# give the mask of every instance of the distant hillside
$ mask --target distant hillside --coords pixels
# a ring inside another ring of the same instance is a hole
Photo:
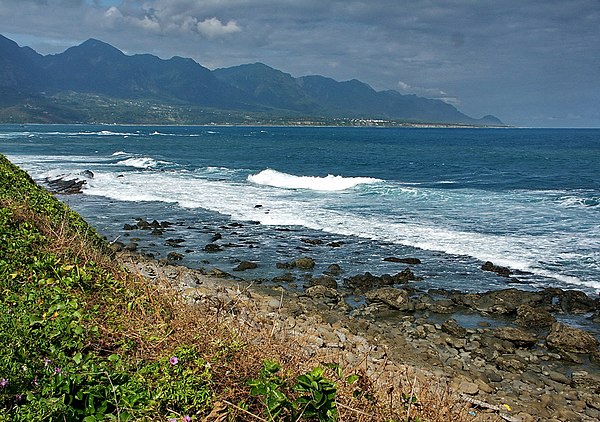
[[[150,54],[127,55],[107,43],[91,39],[60,54],[43,56],[28,47],[20,47],[9,39],[0,35],[0,122],[38,122],[61,123],[89,122],[146,123],[202,123],[215,120],[207,116],[219,116],[219,122],[225,123],[289,121],[295,119],[315,119],[319,121],[330,119],[383,119],[403,122],[482,125],[503,125],[494,115],[475,120],[447,103],[391,91],[377,91],[357,80],[341,82],[321,76],[308,76],[297,78],[260,63],[250,64],[211,71],[189,58],[174,57],[166,61]]]

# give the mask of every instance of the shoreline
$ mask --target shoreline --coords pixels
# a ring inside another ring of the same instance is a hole
[[[463,401],[473,404],[473,420],[483,420],[492,415],[508,421],[573,420],[592,421],[600,418],[600,355],[597,341],[584,331],[551,320],[550,312],[510,302],[539,293],[509,289],[503,294],[462,295],[481,307],[471,309],[471,317],[483,324],[466,328],[453,317],[451,299],[432,299],[427,293],[417,297],[409,283],[399,287],[379,287],[366,293],[367,305],[361,309],[351,311],[341,294],[334,289],[321,284],[314,284],[301,293],[232,278],[225,273],[207,273],[130,252],[117,252],[129,270],[148,278],[165,277],[189,304],[197,305],[218,297],[235,305],[235,313],[244,316],[248,324],[269,324],[273,329],[300,342],[308,354],[314,356],[336,355],[343,359],[342,365],[349,367],[364,365],[370,375],[385,374],[376,379],[384,385],[395,377],[409,373],[420,380],[435,378]],[[562,292],[564,301],[574,304],[577,298],[585,301],[580,294]],[[576,350],[576,344],[589,344],[588,349]],[[547,325],[544,329],[532,329],[531,325]],[[513,323],[516,317],[524,321],[520,326]],[[497,326],[490,325],[489,320],[496,320]],[[454,292],[454,301],[461,294]]]

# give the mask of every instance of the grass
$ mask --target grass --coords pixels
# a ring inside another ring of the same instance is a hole
[[[266,421],[275,420],[420,421],[464,420],[465,408],[451,399],[447,391],[433,380],[429,386],[411,379],[389,380],[384,376],[368,377],[362,369],[340,367],[338,356],[308,358],[297,339],[266,324],[245,325],[224,303],[218,308],[186,305],[166,281],[150,281],[125,271],[108,246],[82,218],[34,183],[29,176],[0,155],[0,393],[0,421],[59,421],[200,420],[213,421],[246,420]]]

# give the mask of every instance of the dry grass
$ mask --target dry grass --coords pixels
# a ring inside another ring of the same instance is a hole
[[[250,396],[247,381],[256,377],[266,359],[280,362],[282,377],[291,382],[299,375],[326,364],[339,364],[344,374],[340,380],[335,370],[329,370],[326,375],[338,384],[337,402],[340,421],[461,421],[472,420],[468,415],[468,405],[451,394],[446,384],[413,369],[393,362],[373,362],[367,351],[355,367],[347,367],[339,350],[324,349],[314,353],[307,353],[307,338],[284,329],[273,319],[268,319],[249,304],[233,301],[225,303],[214,298],[193,306],[186,303],[166,278],[151,280],[125,270],[106,245],[90,243],[90,233],[74,230],[66,215],[62,223],[58,225],[24,207],[10,204],[14,217],[32,223],[53,242],[46,246],[58,256],[75,256],[79,266],[92,265],[111,275],[111,279],[105,279],[98,283],[89,295],[86,307],[98,309],[96,320],[89,322],[99,328],[99,336],[90,347],[105,355],[116,352],[124,353],[137,360],[153,360],[169,355],[180,346],[193,346],[206,361],[212,363],[212,378],[216,398],[212,413],[206,416],[206,421],[243,420],[265,420],[261,415],[261,402]],[[343,379],[352,374],[361,375],[355,384],[347,384]],[[248,409],[241,408],[238,403],[247,403]]]

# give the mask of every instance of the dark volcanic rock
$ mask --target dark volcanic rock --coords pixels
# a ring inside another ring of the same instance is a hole
[[[325,275],[323,275],[323,276],[311,278],[308,285],[313,286],[320,285],[329,288],[333,289],[337,289],[338,286],[336,281],[333,277]]]
[[[347,286],[353,289],[357,289],[363,292],[382,287],[397,284],[404,284],[413,281],[423,280],[419,277],[416,277],[412,271],[408,268],[407,268],[393,276],[386,274],[379,277],[373,275],[369,272],[364,273],[366,274],[352,276],[344,280]]]
[[[406,268],[406,269],[400,272],[393,276],[395,283],[406,283],[409,281],[420,281],[424,279],[422,277],[418,277],[417,278],[410,268]]]
[[[488,271],[496,273],[504,277],[508,277],[513,273],[506,267],[498,266],[489,261],[487,261],[482,265],[481,269],[485,271]]]
[[[123,227],[123,230],[134,230],[138,229],[138,226],[136,225],[132,225],[125,223]]]
[[[275,277],[271,280],[274,282],[291,283],[295,281],[295,279],[293,275],[289,272],[286,273],[280,276]]]
[[[232,270],[235,271],[244,271],[252,269],[256,269],[258,266],[256,263],[248,261],[242,261]]]
[[[211,237],[211,243],[213,243],[221,239],[222,239],[222,234],[218,233],[217,233]]]
[[[311,245],[323,245],[324,243],[322,240],[318,239],[301,239],[302,242]]]
[[[332,264],[328,266],[328,267],[324,272],[325,275],[336,276],[340,275],[343,272],[339,264]]]
[[[308,270],[313,269],[315,265],[315,260],[309,257],[303,257],[295,260],[290,263],[295,267],[301,269]]]
[[[65,194],[74,194],[81,193],[83,186],[87,183],[85,180],[69,179],[65,179],[62,177],[55,179],[51,179],[47,178],[46,182],[51,192]]]
[[[586,313],[598,309],[598,302],[592,299],[582,291],[572,290],[567,290],[562,292],[559,304],[562,311],[569,313]]]
[[[312,270],[316,264],[313,258],[307,257],[303,257],[287,263],[276,263],[276,267],[280,269],[289,269],[298,268],[304,270]]]
[[[216,244],[212,244],[212,243],[206,245],[203,250],[206,252],[212,253],[219,252],[223,250],[222,247]]]
[[[168,239],[165,241],[165,245],[167,246],[174,247],[179,247],[183,246],[180,244],[185,242],[185,239],[178,238],[176,239]]]
[[[518,325],[529,328],[543,328],[551,326],[556,320],[547,310],[540,308],[535,308],[528,305],[522,305],[517,308],[517,316],[514,322]]]
[[[140,229],[149,229],[150,227],[150,223],[143,219],[139,219],[137,223],[137,227]]]
[[[367,291],[388,285],[392,285],[394,280],[388,280],[384,281],[381,277],[374,276],[369,272],[365,272],[365,274],[352,276],[344,280],[347,286],[353,289],[357,289],[364,292]],[[386,284],[385,283],[386,281],[390,281]]]
[[[546,343],[549,348],[556,349],[560,351],[576,353],[593,353],[598,352],[599,343],[593,335],[582,330],[557,322],[552,325],[552,328],[546,339]]]
[[[421,264],[421,261],[417,258],[405,258],[389,257],[382,259],[387,262],[403,263],[405,264],[414,265]]]
[[[173,261],[175,261],[183,259],[184,256],[183,255],[176,252],[171,252],[167,255],[167,259]]]

